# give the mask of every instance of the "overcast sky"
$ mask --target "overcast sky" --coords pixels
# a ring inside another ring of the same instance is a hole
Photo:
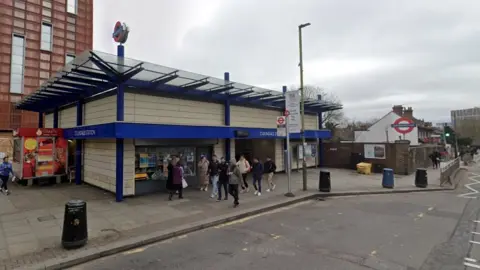
[[[480,76],[480,0],[329,0],[95,0],[94,49],[114,53],[116,47],[111,38],[114,23],[118,20],[125,22],[130,26],[131,32],[126,47],[126,56],[163,65],[221,78],[225,71],[230,71],[231,80],[281,91],[282,85],[299,84],[298,57],[298,25],[307,22],[313,24],[303,31],[305,83],[320,86],[337,95],[344,105],[346,116],[359,120],[381,117],[389,111],[394,103],[414,107],[414,117],[436,122],[449,120],[450,110],[477,106],[480,98],[479,84]]]

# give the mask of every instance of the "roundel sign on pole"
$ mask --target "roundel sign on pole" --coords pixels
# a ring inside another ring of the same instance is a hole
[[[128,38],[129,31],[129,27],[124,23],[122,23],[119,21],[117,21],[114,27],[113,33],[112,36],[115,42],[121,43],[122,44],[126,42]]]
[[[398,133],[405,134],[412,132],[416,125],[411,119],[405,117],[401,117],[397,119],[396,119],[394,123],[391,125]]]
[[[285,117],[277,117],[277,125],[281,126],[284,125],[285,125]]]

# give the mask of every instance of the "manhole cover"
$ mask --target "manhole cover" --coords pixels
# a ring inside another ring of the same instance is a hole
[[[56,216],[51,215],[47,215],[47,216],[38,217],[37,220],[40,222],[48,221],[57,219],[54,217]]]

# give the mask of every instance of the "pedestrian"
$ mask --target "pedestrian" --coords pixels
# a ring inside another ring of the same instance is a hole
[[[211,198],[215,198],[218,194],[218,190],[219,172],[219,165],[216,154],[212,156],[212,160],[209,164],[208,169],[208,174],[210,177],[210,178],[212,185],[212,191],[210,196]]]
[[[432,152],[429,156],[429,157],[431,160],[432,161],[433,169],[436,169],[437,168],[437,164],[436,159],[437,158],[435,154],[435,152]]]
[[[252,171],[253,185],[255,189],[255,191],[254,195],[261,196],[261,188],[262,184],[261,184],[263,176],[264,170],[262,163],[261,163],[257,157],[256,156],[253,160]]]
[[[172,182],[170,186],[169,195],[169,200],[172,200],[173,195],[174,195],[177,191],[179,195],[178,199],[183,199],[183,182],[184,176],[183,169],[178,161],[178,157],[174,157],[171,162],[172,168],[171,166],[172,174]]]
[[[228,176],[229,169],[229,165],[227,161],[226,161],[224,157],[222,157],[219,166],[219,174],[218,193],[218,197],[217,201],[221,201],[222,199],[222,189],[223,187],[225,196],[224,200],[228,200],[228,194],[229,174]]]
[[[239,204],[239,185],[242,181],[242,175],[238,165],[235,159],[230,160],[229,169],[229,173],[228,171],[229,177],[229,193],[234,199],[233,207],[237,207]]]
[[[14,181],[15,177],[13,171],[12,166],[8,160],[8,157],[4,157],[3,159],[3,163],[0,164],[0,179],[2,183],[1,184],[0,190],[1,192],[7,194],[5,195],[9,195],[10,193],[8,189],[7,185],[10,175],[10,174],[14,177],[12,178]]]
[[[435,150],[435,159],[436,167],[437,169],[441,167],[440,164],[441,166],[441,155],[439,151]]]
[[[273,177],[276,171],[276,165],[272,160],[270,157],[267,157],[265,162],[264,165],[264,173],[268,187],[267,192],[273,191],[275,189],[276,185],[274,184]]]
[[[198,163],[198,177],[200,189],[202,191],[208,191],[208,186],[209,182],[208,171],[209,163],[205,155],[201,155],[200,160]]]
[[[239,161],[237,163],[238,166],[242,176],[242,181],[241,185],[242,189],[242,193],[245,192],[249,193],[249,188],[247,180],[247,176],[250,171],[251,168],[249,162],[246,160],[244,155],[242,154],[240,157]]]

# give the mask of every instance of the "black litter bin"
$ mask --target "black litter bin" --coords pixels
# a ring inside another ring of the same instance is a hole
[[[416,170],[415,179],[415,185],[416,187],[425,188],[428,186],[428,182],[427,171],[425,168],[419,168]]]
[[[331,191],[331,187],[330,172],[325,170],[321,170],[320,172],[319,179],[319,191],[324,192],[329,192]]]
[[[85,245],[88,239],[87,214],[86,202],[79,200],[72,200],[65,204],[64,222],[63,225],[62,240],[62,244],[64,248],[68,249],[81,247]]]

